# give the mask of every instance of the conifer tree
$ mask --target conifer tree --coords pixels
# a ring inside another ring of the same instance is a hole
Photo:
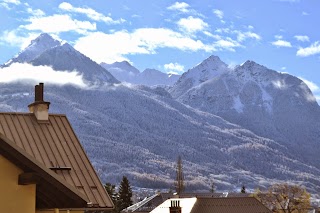
[[[182,164],[181,156],[178,157],[178,158],[176,170],[176,174],[175,187],[177,194],[181,194],[184,190],[185,189],[184,184],[184,180]]]
[[[241,189],[241,193],[246,193],[246,189],[244,185],[243,185]]]
[[[119,187],[119,194],[118,205],[120,210],[122,210],[132,205],[133,204],[132,199],[132,190],[129,181],[126,176],[123,176],[122,180]]]

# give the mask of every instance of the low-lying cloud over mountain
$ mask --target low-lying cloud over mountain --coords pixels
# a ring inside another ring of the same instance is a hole
[[[82,75],[75,71],[58,71],[54,70],[49,66],[34,66],[29,64],[23,63],[15,63],[7,67],[0,68],[0,83],[14,83],[18,82],[31,84],[33,85],[39,82],[43,82],[47,84],[52,84],[61,85],[70,84],[81,87],[83,88],[87,86],[83,80]]]

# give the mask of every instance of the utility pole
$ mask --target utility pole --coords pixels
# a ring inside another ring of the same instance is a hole
[[[181,156],[179,156],[178,159],[176,169],[176,176],[175,185],[176,191],[178,195],[182,193],[184,190],[184,180],[182,164]]]

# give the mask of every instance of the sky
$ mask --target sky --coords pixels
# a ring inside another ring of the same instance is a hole
[[[41,33],[48,33],[57,39],[65,41],[98,63],[104,62],[109,63],[126,60],[142,71],[147,68],[153,68],[164,72],[181,74],[199,63],[211,55],[219,56],[222,61],[233,67],[248,60],[252,60],[271,69],[295,75],[305,81],[316,97],[320,102],[320,32],[319,28],[320,12],[320,0],[314,0],[192,0],[186,1],[164,0],[97,0],[86,1],[82,0],[70,0],[66,1],[54,0],[41,1],[37,0],[24,1],[16,0],[0,0],[0,64],[4,63],[13,57]]]

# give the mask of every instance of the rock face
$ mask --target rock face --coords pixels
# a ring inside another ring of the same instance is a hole
[[[320,134],[319,130],[320,126],[320,109],[312,93],[305,83],[299,79],[288,74],[282,74],[260,65],[252,61],[247,61],[242,65],[237,67],[233,70],[224,72],[216,76],[186,90],[184,85],[177,83],[171,90],[171,94],[180,102],[203,111],[218,115],[229,121],[240,125],[250,130],[259,135],[278,141],[287,146],[290,152],[313,165],[319,164],[320,160],[317,156],[319,152]],[[210,65],[206,66],[198,65],[202,67],[196,67],[192,70],[211,70]],[[188,82],[198,82],[199,75],[194,78],[188,78]],[[184,91],[184,94],[177,95],[176,91]],[[183,76],[177,82],[183,82]]]

